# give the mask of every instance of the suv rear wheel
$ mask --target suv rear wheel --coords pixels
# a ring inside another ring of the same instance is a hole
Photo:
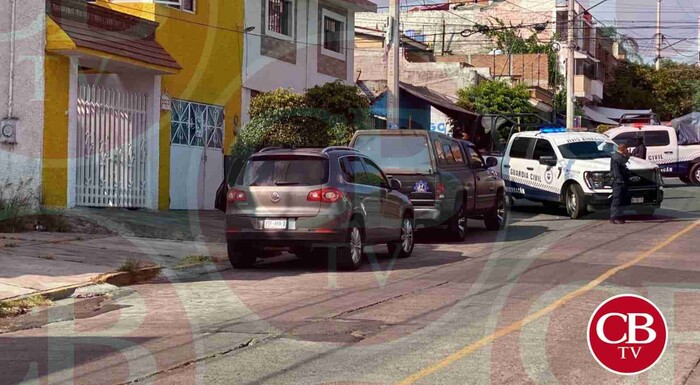
[[[349,226],[347,238],[347,244],[342,247],[338,247],[336,251],[337,261],[338,268],[344,270],[356,270],[361,266],[363,257],[364,237],[362,230],[356,221],[352,221]]]
[[[406,258],[412,254],[414,247],[414,228],[415,228],[413,219],[405,216],[402,220],[401,229],[401,237],[400,241],[387,244],[388,250],[391,257]]]
[[[578,219],[582,217],[587,213],[587,209],[586,205],[584,201],[584,195],[582,189],[577,183],[573,183],[569,185],[565,193],[565,201],[567,212],[571,219]]]
[[[248,268],[252,267],[255,263],[257,259],[257,252],[251,244],[243,242],[237,242],[227,241],[227,251],[230,262],[233,267],[237,269]]]

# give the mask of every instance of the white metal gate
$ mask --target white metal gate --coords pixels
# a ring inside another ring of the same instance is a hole
[[[83,206],[110,207],[128,207],[133,208],[146,206],[146,184],[147,138],[146,133],[148,96],[110,88],[106,88],[80,83],[77,108],[78,117],[76,188],[76,204]]]
[[[219,106],[174,99],[172,105],[170,164],[170,208],[180,210],[214,210],[216,192],[224,177],[223,168],[223,148],[225,117],[224,108]]]

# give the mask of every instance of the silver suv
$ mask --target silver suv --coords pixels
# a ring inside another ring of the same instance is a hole
[[[284,247],[303,257],[329,255],[334,258],[339,268],[349,270],[358,269],[362,262],[364,245],[386,243],[392,256],[405,258],[411,255],[414,247],[414,210],[408,198],[400,192],[401,185],[398,180],[388,179],[374,161],[349,147],[330,147],[325,149],[293,149],[269,148],[252,155],[227,193],[226,230],[229,260],[236,269],[253,266],[264,247]]]

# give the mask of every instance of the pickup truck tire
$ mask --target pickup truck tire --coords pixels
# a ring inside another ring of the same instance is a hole
[[[689,177],[691,182],[695,185],[700,185],[700,163],[696,163],[691,169]]]
[[[507,202],[505,196],[502,194],[498,196],[496,203],[488,214],[484,217],[484,221],[486,229],[490,231],[498,231],[503,230],[506,226],[508,214],[508,207]]]
[[[686,184],[693,184],[688,176],[682,176],[678,178],[682,181],[680,182],[682,182]]]
[[[401,239],[396,242],[387,243],[388,250],[391,257],[401,258],[401,259],[410,257],[413,251],[415,244],[415,227],[413,219],[411,217],[403,216],[401,227]]]
[[[580,186],[576,183],[571,183],[565,191],[565,195],[564,199],[568,215],[569,215],[571,219],[578,219],[582,217],[587,214],[587,208],[584,199],[584,195],[582,190]]]
[[[257,251],[250,243],[244,242],[237,242],[227,241],[227,251],[229,260],[232,266],[236,269],[250,268],[254,265],[257,259]]]
[[[644,208],[639,208],[635,209],[635,213],[642,216],[653,216],[656,210],[656,208],[652,207],[646,207]]]
[[[449,240],[455,242],[462,242],[466,239],[467,229],[467,218],[466,213],[463,206],[461,205],[454,210],[456,212],[454,216],[448,220],[447,228]]]

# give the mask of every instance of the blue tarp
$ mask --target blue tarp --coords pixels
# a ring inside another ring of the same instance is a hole
[[[678,136],[679,145],[700,144],[700,112],[695,112],[673,120],[671,123],[673,127],[676,131]]]

